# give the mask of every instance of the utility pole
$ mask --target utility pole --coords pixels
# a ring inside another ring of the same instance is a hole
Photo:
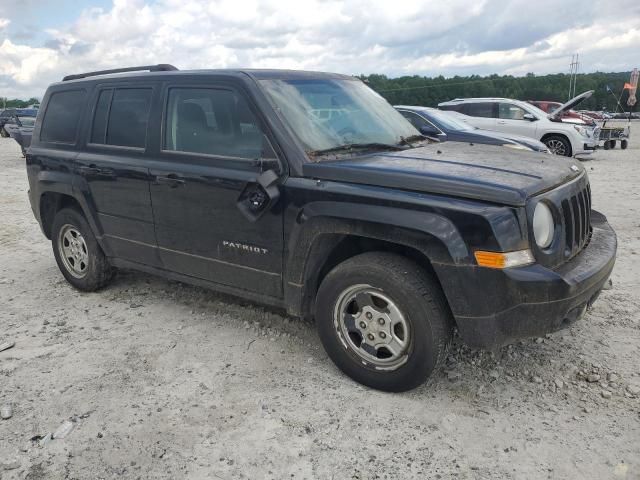
[[[576,89],[577,75],[579,67],[579,54],[577,53],[573,55],[572,54],[572,58],[570,66],[570,75],[569,96],[569,100],[575,96]]]

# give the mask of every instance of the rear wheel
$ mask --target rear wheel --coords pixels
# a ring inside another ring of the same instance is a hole
[[[610,147],[611,149],[615,149],[616,145],[616,140],[610,140],[609,143],[610,143]]]
[[[106,285],[112,276],[112,269],[108,261],[83,215],[74,208],[66,208],[59,211],[55,216],[52,227],[52,244],[56,261],[66,280],[76,288],[85,291],[94,291]]]
[[[626,140],[621,140],[620,148],[624,150],[627,149],[628,145],[628,141]]]
[[[406,391],[423,383],[444,359],[452,337],[452,318],[440,287],[432,277],[414,263],[401,256],[384,252],[372,252],[356,256],[338,265],[323,280],[316,299],[316,322],[320,338],[326,351],[335,364],[346,374],[362,384],[385,391]]]
[[[611,148],[611,144],[609,140],[605,140],[603,146],[605,150],[610,150]]]
[[[569,141],[565,137],[558,135],[550,135],[544,139],[544,142],[552,153],[557,155],[570,157],[572,156],[571,145]]]

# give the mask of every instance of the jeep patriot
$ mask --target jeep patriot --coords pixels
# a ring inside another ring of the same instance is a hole
[[[578,161],[492,146],[450,142],[432,144],[380,96],[355,77],[327,73],[268,70],[216,70],[180,71],[167,64],[70,75],[47,89],[26,157],[32,208],[45,236],[51,240],[56,262],[67,281],[81,291],[94,291],[106,285],[117,268],[135,269],[202,286],[286,310],[293,317],[314,317],[321,342],[336,365],[354,380],[381,390],[403,391],[423,383],[444,358],[455,328],[471,347],[492,348],[520,339],[550,332],[580,318],[597,297],[615,265],[616,238],[605,217],[591,208],[591,192],[586,171]]]

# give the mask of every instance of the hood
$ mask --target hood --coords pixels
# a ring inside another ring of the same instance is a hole
[[[573,98],[560,106],[547,115],[548,118],[552,120],[558,120],[564,111],[565,112],[571,110],[586,99],[591,97],[595,90],[591,90],[583,93]]]
[[[480,129],[477,129],[470,132],[474,133],[478,133],[482,135],[497,139],[501,139],[505,141],[505,143],[514,142],[524,145],[538,152],[547,150],[548,149],[545,144],[533,138],[520,135],[512,134]]]
[[[584,174],[584,168],[577,162],[557,156],[543,155],[532,152],[520,151],[489,145],[448,142],[403,151],[369,154],[305,164],[303,168],[303,176],[318,179],[370,185],[474,199],[514,206],[523,206],[529,197],[555,187]]]

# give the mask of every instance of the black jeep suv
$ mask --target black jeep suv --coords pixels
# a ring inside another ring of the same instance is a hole
[[[168,64],[72,75],[47,89],[27,155],[31,205],[65,278],[79,290],[93,291],[107,284],[115,268],[132,268],[204,286],[285,309],[291,316],[314,316],[323,345],[336,365],[355,380],[382,390],[401,391],[421,384],[444,358],[455,326],[469,346],[491,348],[521,338],[550,332],[580,317],[595,299],[613,269],[617,240],[605,217],[591,209],[591,193],[586,172],[577,162],[491,146],[456,143],[430,144],[402,115],[357,78],[327,73],[265,70],[224,70],[178,71]]]

